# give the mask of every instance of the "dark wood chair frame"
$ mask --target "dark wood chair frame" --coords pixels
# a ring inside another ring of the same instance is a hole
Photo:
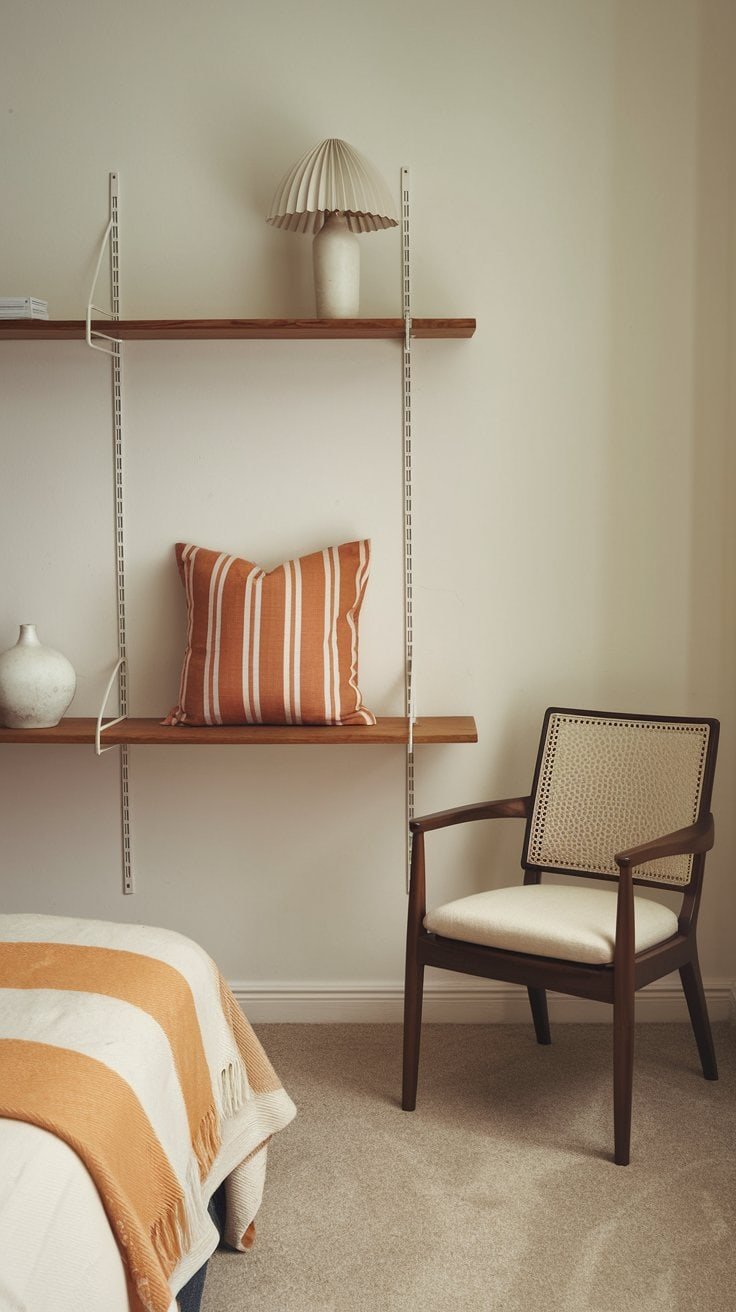
[[[426,912],[425,833],[450,826],[485,819],[514,818],[527,820],[527,833],[522,860],[525,885],[541,883],[542,868],[525,863],[531,817],[542,755],[541,743],[531,795],[462,806],[411,820],[412,848],[406,953],[402,1109],[415,1110],[418,1077],[424,970],[426,965],[527,986],[537,1043],[551,1043],[546,990],[552,990],[613,1005],[614,1125],[615,1164],[629,1165],[633,1076],[635,991],[675,970],[679,972],[705,1079],[717,1080],[718,1071],[698,959],[696,933],[705,858],[714,841],[714,825],[710,807],[719,728],[718,720],[700,720],[711,725],[698,818],[693,824],[615,854],[618,876],[578,871],[585,877],[618,880],[616,933],[613,963],[600,966],[515,952],[449,939],[425,930],[423,923]],[[634,950],[634,884],[675,889],[683,894],[676,933],[663,942],[637,954]],[[686,886],[635,878],[634,869],[652,860],[693,853],[691,876]],[[608,717],[676,723],[688,722],[682,717],[614,715]],[[544,730],[550,713],[561,708],[550,708],[545,715]]]

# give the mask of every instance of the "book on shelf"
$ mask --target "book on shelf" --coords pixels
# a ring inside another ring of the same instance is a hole
[[[4,319],[35,318],[49,320],[47,301],[28,296],[29,297],[0,297],[0,318]]]

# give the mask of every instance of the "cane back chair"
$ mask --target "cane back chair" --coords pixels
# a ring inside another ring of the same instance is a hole
[[[714,842],[710,805],[719,731],[719,721],[548,708],[545,716],[530,796],[476,804],[414,819],[407,937],[402,1108],[413,1111],[416,1103],[424,969],[426,965],[526,985],[537,1042],[550,1043],[546,989],[613,1004],[615,1163],[627,1165],[630,1151],[635,990],[678,969],[705,1078],[717,1080],[717,1067],[698,961],[696,931],[706,853]],[[426,911],[424,834],[464,822],[505,817],[527,820],[522,855],[523,885],[477,893]],[[633,885],[681,892],[679,915],[654,898],[634,894]],[[547,872],[579,878],[563,882],[541,883]],[[589,886],[589,880],[618,882],[616,892]]]

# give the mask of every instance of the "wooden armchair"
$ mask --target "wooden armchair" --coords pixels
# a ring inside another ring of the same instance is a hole
[[[613,1004],[615,1163],[626,1166],[630,1150],[635,990],[679,969],[705,1079],[717,1080],[717,1067],[697,956],[696,929],[706,851],[714,844],[710,806],[719,730],[717,720],[606,713],[550,708],[545,715],[531,794],[525,797],[476,804],[414,819],[407,937],[402,1108],[413,1111],[416,1103],[424,969],[426,965],[526,985],[538,1043],[550,1043],[546,989]],[[496,817],[527,820],[522,855],[523,885],[473,894],[426,912],[424,834],[451,825]],[[680,890],[683,896],[679,916],[658,900],[633,894],[633,885]],[[616,892],[580,884],[579,878],[618,882]],[[578,878],[566,883],[541,883],[546,871]]]

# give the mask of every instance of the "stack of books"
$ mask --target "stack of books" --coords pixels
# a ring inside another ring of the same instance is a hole
[[[28,296],[30,297],[0,297],[0,319],[40,319],[49,320],[47,301]]]

